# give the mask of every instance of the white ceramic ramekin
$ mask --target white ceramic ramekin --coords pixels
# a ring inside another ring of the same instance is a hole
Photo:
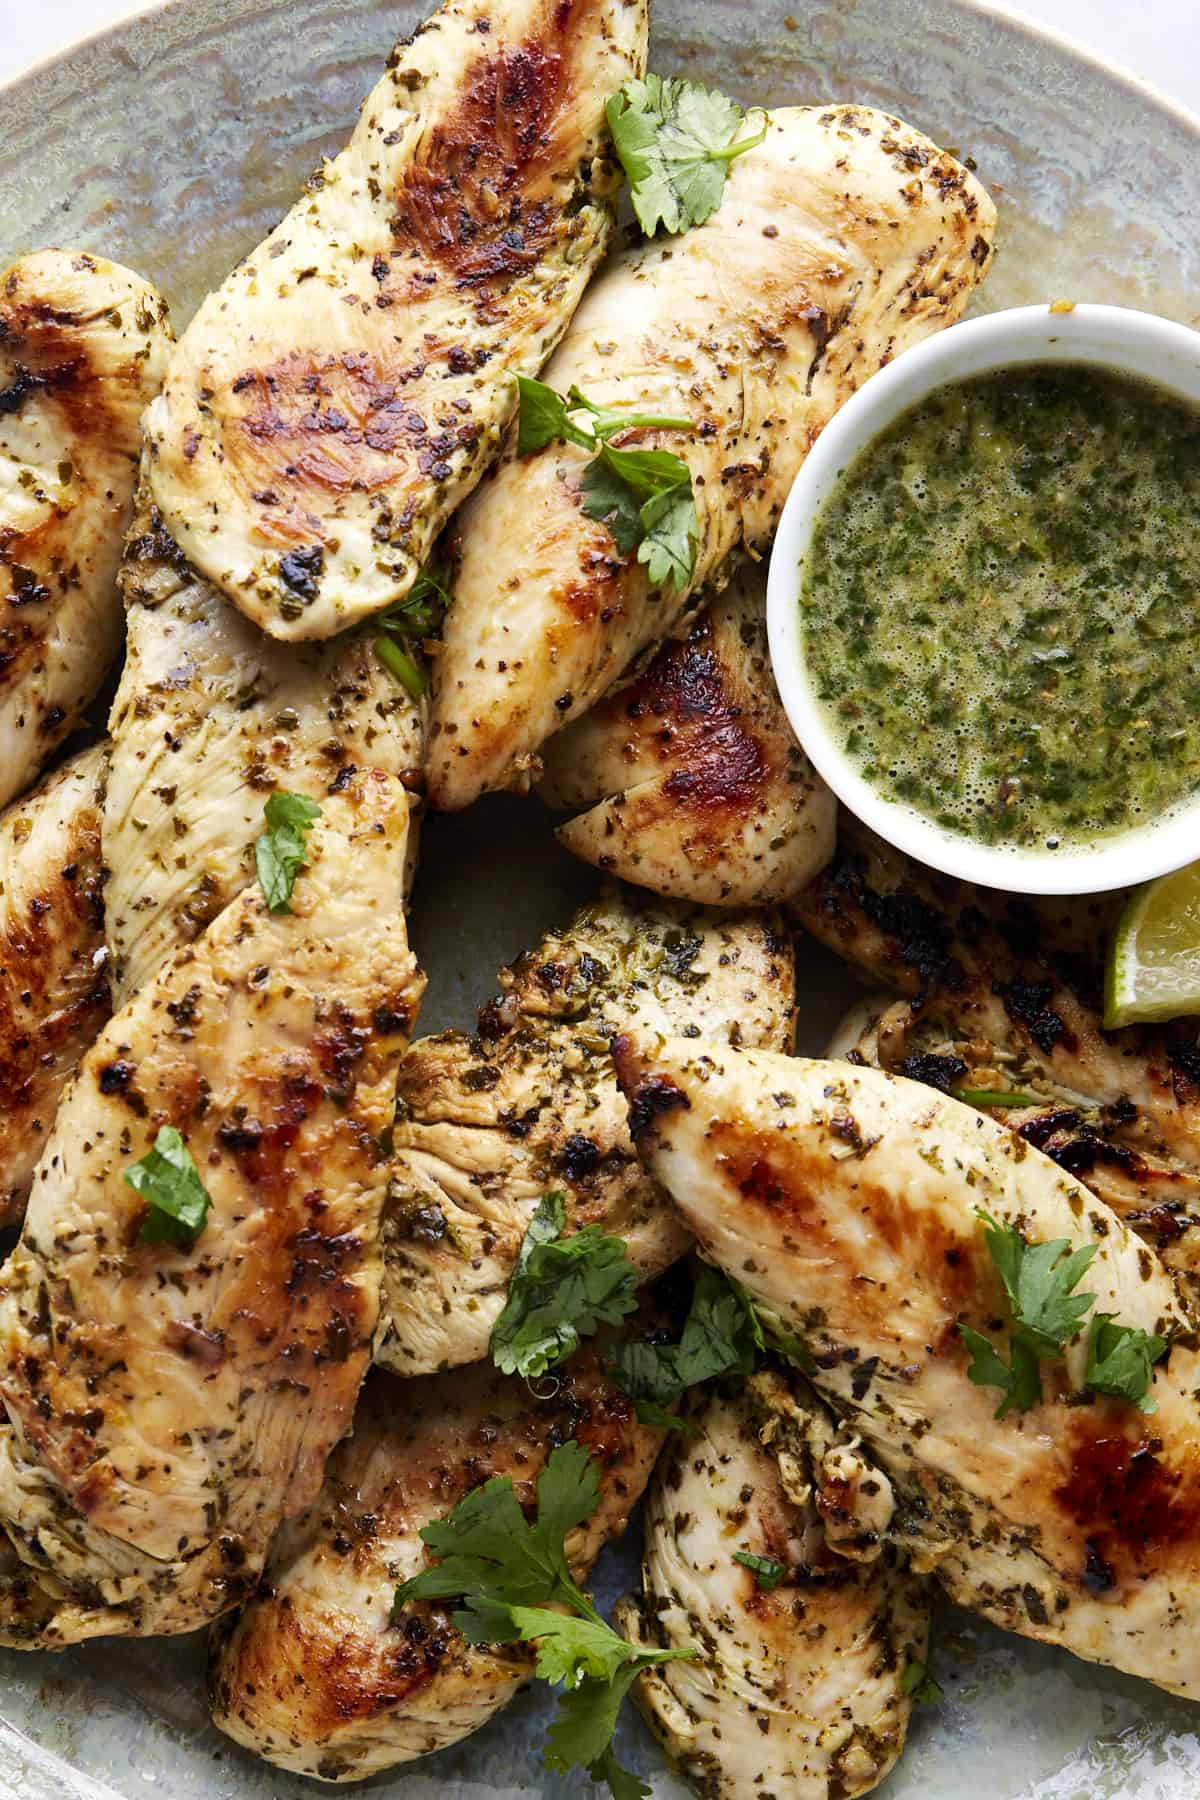
[[[810,684],[803,653],[799,597],[802,569],[821,507],[843,472],[875,437],[931,391],[953,381],[1006,367],[1048,362],[1087,364],[1142,377],[1200,407],[1200,332],[1135,310],[1083,303],[1068,310],[1036,305],[989,315],[952,328],[911,349],[869,379],[824,429],[797,476],[782,516],[768,571],[768,620],[771,654],[779,692],[792,727],[819,772],[846,806],[883,838],[925,863],[980,884],[1028,893],[1086,893],[1138,883],[1200,857],[1200,797],[1158,819],[1081,850],[1012,849],[986,845],[944,828],[904,804],[884,797],[863,778],[841,747]]]

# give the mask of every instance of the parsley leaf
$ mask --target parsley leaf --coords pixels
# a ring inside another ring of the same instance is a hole
[[[741,1289],[716,1269],[704,1264],[697,1279],[679,1344],[628,1342],[615,1346],[611,1368],[615,1380],[636,1403],[638,1418],[644,1423],[681,1425],[666,1409],[690,1387],[706,1380],[733,1373],[747,1375],[753,1371],[757,1352],[764,1347],[763,1333],[751,1303]]]
[[[650,74],[643,80],[631,79],[606,103],[606,117],[617,154],[628,178],[635,212],[645,236],[652,237],[661,224],[670,235],[702,223],[720,206],[730,162],[763,141],[767,127],[766,117],[756,134],[737,139],[744,117],[743,108],[727,96],[693,82]]]
[[[305,796],[278,790],[267,801],[264,810],[268,830],[255,842],[255,861],[258,878],[269,911],[274,914],[288,912],[296,878],[305,860],[308,835],[316,818],[322,814],[321,806]]]
[[[168,1242],[189,1250],[204,1228],[211,1200],[182,1136],[174,1126],[164,1125],[158,1131],[154,1146],[147,1154],[124,1171],[125,1182],[147,1199],[147,1209],[138,1233],[139,1241],[150,1243]]]
[[[772,1558],[750,1552],[738,1551],[733,1554],[733,1561],[754,1572],[757,1587],[768,1592],[778,1587],[784,1579],[787,1571],[784,1565]]]
[[[562,1770],[583,1765],[595,1779],[607,1781],[616,1800],[640,1800],[647,1789],[616,1762],[610,1743],[623,1699],[641,1669],[665,1661],[698,1654],[692,1647],[651,1651],[629,1644],[601,1617],[569,1572],[563,1541],[568,1532],[592,1516],[600,1498],[596,1464],[575,1441],[554,1449],[537,1481],[537,1518],[526,1519],[509,1477],[497,1477],[469,1493],[446,1518],[423,1527],[421,1537],[439,1561],[396,1589],[392,1618],[413,1598],[461,1598],[463,1605],[452,1621],[472,1644],[530,1642],[536,1644],[536,1673],[565,1690],[544,1751],[547,1766]]]
[[[507,1302],[491,1333],[492,1362],[504,1373],[536,1377],[575,1352],[582,1337],[593,1335],[601,1325],[617,1323],[636,1307],[637,1273],[627,1256],[625,1242],[590,1224],[566,1239],[561,1236],[565,1221],[564,1195],[554,1191],[544,1196],[530,1222],[510,1281]]]
[[[1085,1385],[1092,1391],[1125,1399],[1136,1404],[1143,1413],[1155,1412],[1156,1404],[1149,1392],[1153,1377],[1153,1365],[1165,1355],[1168,1345],[1167,1338],[1116,1323],[1116,1315],[1099,1313],[1092,1318],[1088,1347],[1088,1358]]]
[[[587,517],[607,524],[622,556],[636,552],[653,585],[684,588],[693,573],[700,528],[690,472],[685,460],[664,449],[618,449],[607,441],[618,432],[634,428],[693,431],[693,421],[681,417],[610,408],[589,400],[573,385],[565,398],[542,382],[517,375],[520,403],[518,454],[529,454],[559,440],[595,452],[581,476],[582,510]],[[572,415],[587,414],[586,426]]]
[[[900,1678],[901,1692],[918,1704],[931,1704],[943,1698],[943,1689],[929,1672],[928,1665],[916,1655],[914,1646],[910,1643],[905,1646],[906,1663]]]
[[[425,670],[412,653],[412,643],[428,635],[437,628],[450,601],[445,567],[432,559],[420,572],[408,595],[379,616],[376,623],[383,634],[375,640],[374,648],[379,660],[415,700],[420,699],[427,684]]]

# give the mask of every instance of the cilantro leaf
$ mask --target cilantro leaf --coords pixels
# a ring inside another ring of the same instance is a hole
[[[397,1588],[395,1605],[398,1609],[414,1598],[482,1597],[488,1601],[519,1605],[559,1601],[581,1606],[583,1597],[569,1572],[562,1543],[568,1532],[591,1516],[599,1499],[598,1473],[588,1453],[573,1441],[553,1451],[537,1481],[538,1510],[535,1522],[527,1520],[516,1497],[510,1477],[496,1477],[467,1494],[446,1518],[422,1527],[421,1538],[440,1561]]]
[[[929,1672],[928,1665],[916,1655],[914,1646],[910,1643],[905,1646],[906,1663],[900,1678],[901,1693],[912,1698],[916,1704],[931,1704],[943,1698],[943,1689]]]
[[[566,1689],[544,1751],[547,1766],[565,1770],[582,1764],[595,1779],[607,1781],[616,1800],[640,1800],[643,1785],[617,1764],[610,1745],[621,1703],[641,1668],[698,1653],[690,1646],[667,1650],[638,1648],[621,1637],[600,1615],[570,1574],[563,1543],[568,1532],[592,1516],[600,1499],[596,1464],[576,1442],[554,1449],[537,1481],[537,1516],[529,1521],[517,1501],[511,1477],[497,1477],[465,1496],[445,1519],[425,1525],[420,1536],[441,1561],[396,1588],[392,1620],[411,1599],[460,1597],[463,1604],[452,1621],[472,1644],[530,1642],[536,1646],[536,1674]]]
[[[576,1766],[582,1766],[590,1772],[611,1755],[611,1743],[621,1706],[642,1665],[638,1659],[625,1664],[610,1681],[585,1680],[563,1694],[547,1736],[544,1757],[546,1768],[564,1773]],[[633,1657],[639,1655],[629,1645]]]
[[[1164,1356],[1168,1347],[1168,1339],[1136,1328],[1117,1324],[1115,1314],[1097,1313],[1092,1319],[1088,1345],[1088,1358],[1085,1385],[1094,1392],[1110,1395],[1132,1401],[1144,1414],[1156,1411],[1156,1403],[1150,1395],[1154,1364]]]
[[[704,222],[721,204],[729,163],[764,139],[768,121],[753,135],[737,139],[745,116],[742,107],[722,93],[682,79],[652,75],[628,81],[606,104],[606,117],[619,160],[629,180],[634,209],[645,236],[653,236],[661,224],[672,235]]]
[[[700,529],[690,471],[684,459],[661,449],[618,449],[607,441],[618,432],[637,427],[692,432],[695,423],[687,418],[612,408],[591,401],[574,385],[565,398],[542,382],[517,376],[521,405],[518,433],[518,454],[529,454],[554,441],[569,442],[595,453],[580,478],[584,516],[607,524],[622,556],[637,552],[653,586],[671,584],[680,591],[692,576]],[[580,412],[589,416],[586,428],[571,416]]]
[[[690,580],[695,564],[695,547],[699,539],[700,527],[690,475],[686,482],[653,495],[641,508],[640,517],[644,535],[638,549],[638,560],[646,566],[650,583],[656,587],[670,586],[680,593]]]
[[[750,1301],[740,1288],[716,1269],[704,1264],[699,1274],[679,1344],[628,1342],[615,1347],[610,1369],[616,1381],[637,1404],[638,1416],[644,1423],[682,1425],[665,1409],[695,1384],[732,1373],[749,1374],[753,1369],[757,1352],[764,1347],[762,1331]]]
[[[582,1338],[593,1334],[603,1324],[616,1324],[636,1307],[637,1273],[627,1256],[624,1240],[605,1234],[594,1224],[564,1239],[565,1199],[557,1192],[545,1194],[530,1222],[511,1278],[506,1305],[493,1330],[490,1344],[493,1361],[502,1372],[536,1377],[575,1352]]]
[[[1072,1291],[1098,1252],[1098,1244],[1087,1244],[1072,1252],[1067,1238],[1028,1244],[1014,1227],[1001,1225],[984,1210],[977,1209],[977,1217],[983,1222],[985,1239],[1012,1306],[1014,1323],[1031,1348],[1040,1356],[1053,1356],[1077,1333],[1082,1319],[1097,1298],[1094,1293],[1076,1294]]]
[[[154,1146],[144,1157],[130,1165],[123,1173],[126,1183],[147,1200],[147,1209],[138,1232],[139,1241],[150,1243],[168,1242],[189,1250],[205,1227],[211,1200],[183,1138],[175,1126],[165,1125],[158,1130]]]
[[[994,1416],[1000,1419],[1013,1409],[1025,1410],[1041,1401],[1042,1391],[1038,1357],[1031,1347],[1017,1337],[1011,1345],[1012,1365],[1005,1363],[990,1341],[983,1335],[960,1323],[958,1327],[960,1336],[973,1355],[968,1371],[969,1378],[975,1385],[999,1387],[1004,1396]]]
[[[269,911],[274,914],[288,912],[296,878],[305,860],[308,835],[316,818],[322,814],[321,806],[305,796],[277,790],[266,802],[264,813],[268,830],[257,839],[255,845],[256,872]]]
[[[620,554],[625,557],[638,548],[643,539],[642,504],[635,489],[621,476],[614,471],[603,456],[598,455],[584,470],[580,484],[582,495],[581,509],[586,517],[607,524]]]
[[[733,1554],[734,1562],[745,1567],[754,1573],[757,1588],[767,1591],[773,1590],[781,1584],[787,1573],[785,1566],[772,1558],[750,1552],[738,1551]]]
[[[556,441],[570,442],[586,449],[594,448],[594,436],[573,423],[569,412],[577,409],[552,388],[539,380],[517,374],[516,379],[519,395],[518,456],[526,456]]]

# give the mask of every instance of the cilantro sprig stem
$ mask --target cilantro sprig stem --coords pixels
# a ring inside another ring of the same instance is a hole
[[[606,523],[622,556],[636,551],[652,585],[684,589],[693,574],[700,527],[690,472],[684,459],[662,449],[625,449],[609,442],[617,433],[638,428],[692,433],[695,421],[674,415],[612,408],[589,400],[573,385],[565,397],[541,381],[517,374],[519,396],[518,455],[529,455],[558,440],[592,453],[580,481],[584,516]]]
[[[631,1645],[605,1621],[571,1573],[564,1548],[565,1535],[591,1518],[599,1501],[599,1471],[585,1449],[573,1441],[552,1451],[538,1478],[536,1517],[526,1518],[509,1477],[496,1477],[466,1495],[446,1518],[423,1527],[421,1537],[438,1561],[397,1588],[391,1613],[394,1622],[413,1599],[458,1599],[462,1603],[451,1619],[465,1638],[475,1645],[526,1642],[534,1645],[536,1675],[565,1689],[543,1753],[548,1768],[585,1767],[594,1779],[607,1781],[616,1800],[639,1800],[650,1791],[617,1763],[610,1744],[623,1698],[641,1670],[666,1661],[697,1656],[696,1648],[646,1649]]]
[[[374,641],[374,650],[381,663],[414,700],[420,700],[427,688],[427,676],[423,665],[413,653],[413,646],[436,630],[450,601],[446,572],[438,562],[431,561],[421,571],[406,598],[379,615],[375,622],[380,634]]]

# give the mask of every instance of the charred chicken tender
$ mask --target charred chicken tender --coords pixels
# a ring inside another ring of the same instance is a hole
[[[525,1644],[484,1649],[470,1645],[451,1623],[453,1603],[412,1600],[392,1619],[395,1587],[424,1568],[429,1555],[418,1533],[490,1478],[509,1476],[522,1506],[533,1504],[536,1480],[554,1447],[573,1439],[591,1454],[599,1470],[600,1502],[589,1521],[566,1540],[573,1575],[584,1578],[605,1542],[622,1530],[651,1473],[664,1434],[637,1423],[632,1405],[602,1374],[603,1357],[591,1346],[561,1368],[542,1398],[519,1378],[501,1376],[488,1364],[405,1381],[375,1369],[363,1390],[352,1434],[332,1455],[320,1493],[305,1513],[278,1533],[258,1595],[212,1635],[209,1689],[215,1722],[225,1733],[279,1767],[331,1781],[355,1781],[457,1742],[498,1712],[533,1674],[533,1648]]]
[[[897,1503],[889,1534],[918,1570],[935,1572],[950,1597],[1007,1628],[1196,1698],[1200,1671],[1200,1457],[1196,1398],[1200,1369],[1195,1340],[1165,1267],[1104,1204],[1044,1155],[975,1110],[916,1082],[853,1066],[639,1035],[616,1041],[614,1055],[648,1168],[668,1189],[704,1255],[738,1279],[768,1320],[801,1337],[814,1356],[813,1384],[891,1480]],[[994,1385],[1007,1350],[1010,1302],[977,1208],[1022,1258],[1030,1247],[1055,1243],[1091,1253],[1079,1300],[1084,1312],[1022,1399]],[[1154,1412],[1095,1384],[1093,1325],[1099,1320],[1159,1343],[1141,1395]],[[963,1327],[994,1346],[983,1379]]]
[[[110,714],[112,756],[102,833],[109,875],[104,899],[117,1003],[129,998],[183,945],[192,941],[254,876],[253,844],[264,829],[264,807],[274,790],[301,791],[316,799],[339,792],[360,768],[397,775],[414,794],[422,787],[424,712],[389,675],[363,634],[350,634],[324,645],[280,645],[263,635],[190,565],[166,530],[143,484],[120,575],[128,617],[126,662]],[[410,826],[410,856],[415,856],[417,832]]]
[[[612,1034],[636,1020],[667,1032],[690,1031],[716,1042],[751,1042],[785,1050],[792,1044],[795,991],[792,951],[770,913],[712,913],[614,888],[502,974],[502,994],[481,1012],[477,1037],[448,1032],[415,1043],[402,1064],[384,1237],[385,1263],[378,1359],[400,1373],[424,1373],[484,1357],[527,1228],[544,1193],[563,1192],[568,1231],[593,1223],[624,1240],[642,1279],[650,1279],[687,1249],[688,1233],[656,1182],[639,1165],[608,1049]]]
[[[786,901],[810,882],[833,854],[837,803],[792,735],[771,670],[765,619],[765,571],[748,564],[697,618],[684,638],[669,638],[647,665],[546,745],[540,795],[551,807],[579,812],[558,830],[559,841],[572,853],[612,875],[670,897],[725,907]]]
[[[27,257],[0,274],[0,807],[21,793],[79,721],[104,679],[121,643],[121,608],[115,578],[133,501],[142,413],[163,379],[171,336],[167,308],[156,290],[136,273],[100,257],[52,248]]]
[[[186,1632],[227,1610],[253,1589],[276,1527],[314,1500],[329,1452],[349,1427],[376,1325],[384,1170],[378,1144],[394,1105],[396,1068],[423,989],[400,914],[409,802],[395,777],[364,775],[324,806],[286,912],[269,913],[258,889],[247,890],[111,1019],[63,1100],[35,1177],[21,1241],[0,1275],[0,1527],[16,1555],[0,1575],[0,1641],[16,1647],[58,1647],[95,1636]]]
[[[672,1762],[706,1800],[755,1800],[767,1793],[803,1800],[867,1794],[888,1773],[903,1748],[912,1703],[907,1691],[906,1672],[927,1655],[928,1585],[908,1571],[875,1529],[891,1522],[891,1488],[802,1384],[766,1370],[744,1385],[693,1394],[685,1415],[696,1435],[669,1441],[655,1471],[646,1509],[642,1594],[619,1605],[617,1623],[631,1642],[662,1647],[702,1644],[702,1658],[667,1662],[640,1675],[633,1694]],[[853,1484],[869,1521],[855,1561],[845,1558],[847,1495]]]
[[[435,673],[429,782],[432,805],[452,811],[496,786],[528,786],[543,742],[598,701],[642,648],[666,636],[692,596],[722,575],[737,547],[766,552],[797,469],[823,426],[860,383],[902,350],[959,317],[989,264],[996,213],[984,189],[956,160],[900,121],[865,106],[782,109],[770,116],[764,141],[732,162],[718,211],[684,235],[645,242],[616,256],[594,281],[543,378],[562,395],[576,385],[594,403],[692,420],[692,436],[639,429],[624,446],[677,451],[689,466],[699,521],[695,566],[682,588],[651,588],[644,564],[619,552],[607,524],[584,515],[580,485],[589,453],[558,442],[522,459],[510,453],[453,523],[453,600]]]
[[[534,374],[558,341],[611,237],[619,176],[604,127],[604,101],[645,66],[648,0],[448,0],[395,50],[344,151],[320,169],[288,216],[201,306],[172,358],[162,396],[147,418],[153,497],[186,557],[265,632],[290,641],[329,637],[408,594],[441,529],[493,460],[517,399],[513,371]]]
[[[0,816],[0,1138],[0,1226],[19,1223],[34,1171],[51,1128],[60,1094],[110,1014],[110,1000],[103,918],[101,819],[109,748],[103,743],[73,758]]]
[[[839,1035],[831,1055],[846,1055],[943,1090],[1000,1102],[993,1115],[1084,1183],[1163,1259],[1191,1309],[1200,1301],[1200,1089],[1196,1076],[1195,1033],[1186,1024],[1103,1029],[1101,961],[1113,911],[1112,896],[1031,902],[933,874],[845,818],[834,863],[792,902],[793,913],[811,935],[846,958],[859,974],[909,997],[880,996]]]

